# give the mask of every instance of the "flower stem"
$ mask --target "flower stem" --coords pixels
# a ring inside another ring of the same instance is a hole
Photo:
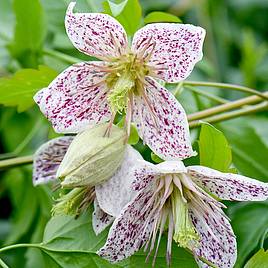
[[[182,93],[183,89],[183,82],[179,82],[175,89],[174,93],[173,94],[175,97],[176,98]]]
[[[5,160],[0,161],[0,170],[22,165],[29,164],[33,162],[33,157],[34,156],[31,155],[27,156],[17,157]]]
[[[200,256],[198,257],[199,259],[200,260],[204,263],[208,265],[208,266],[213,268],[217,268],[219,267],[215,265],[209,261],[204,258]]]
[[[1,259],[0,260],[0,267],[5,268],[9,268],[7,264]]]
[[[238,85],[231,84],[225,83],[210,82],[196,81],[185,81],[184,80],[183,85],[194,86],[208,87],[223,88],[233,90],[235,90],[256,95],[266,100],[268,100],[268,96],[259,92],[259,91],[246,87]]]
[[[38,244],[31,244],[23,243],[21,244],[16,244],[8,246],[1,248],[0,249],[0,253],[8,250],[19,248],[27,247],[30,248],[28,247],[33,248],[43,248]]]
[[[188,115],[188,119],[189,121],[196,120],[210,116],[223,112],[224,112],[241,107],[247,105],[255,103],[261,101],[261,98],[258,96],[252,96],[244,98],[234,101],[221,105],[211,108],[198,112]],[[264,95],[268,97],[268,92],[265,92]]]
[[[0,154],[0,160],[8,159],[14,157],[18,156],[28,144],[40,129],[43,120],[38,120],[38,121],[32,129],[21,142],[16,148],[13,152],[9,153]]]
[[[192,86],[185,85],[184,87],[197,94],[207,98],[215,102],[222,104],[228,103],[229,101],[225,99],[215,95],[209,93],[199,89]]]
[[[31,244],[23,243],[21,244],[16,244],[8,246],[1,248],[0,249],[0,253],[10,250],[18,248],[37,248],[41,249],[42,247],[38,244]],[[5,268],[9,268],[4,262],[1,258],[0,260],[0,267]]]
[[[81,59],[73,57],[61,52],[49,49],[44,49],[43,52],[45,55],[51,56],[70,64],[74,64],[82,61]]]
[[[205,121],[209,123],[215,123],[232,119],[243,115],[247,115],[253,113],[261,111],[266,110],[268,109],[268,103],[266,102],[262,102],[262,103],[252,106],[247,107],[234,111],[210,117],[205,118],[204,122]],[[199,126],[203,122],[199,120],[194,120],[189,123],[190,128],[195,128]]]
[[[190,249],[186,248],[183,249],[185,250],[192,255],[203,262],[204,263],[213,268],[219,268],[211,262],[201,256],[197,256],[193,254],[193,253]]]

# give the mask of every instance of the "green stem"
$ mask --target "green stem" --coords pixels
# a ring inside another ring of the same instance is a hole
[[[182,93],[183,89],[183,82],[182,82],[178,83],[178,84],[175,89],[173,94],[175,97],[176,98]]]
[[[204,258],[200,256],[196,256],[196,257],[204,263],[213,268],[219,268],[216,266],[211,262]],[[190,249],[186,248],[183,249],[185,250],[189,253],[195,257],[195,256],[192,251]]]
[[[16,148],[13,152],[9,153],[1,154],[0,156],[0,160],[6,159],[10,158],[15,157],[21,153],[24,148],[25,148],[35,135],[40,129],[43,120],[38,120],[38,121],[32,129],[26,136],[22,141]]]
[[[266,102],[262,102],[262,103],[252,106],[247,107],[234,111],[227,113],[222,114],[206,118],[203,120],[209,123],[216,123],[232,119],[237,117],[246,115],[258,112],[260,111],[267,110],[268,106],[268,103]],[[196,120],[194,121],[190,121],[189,126],[191,127],[189,128],[194,128],[199,127],[202,122],[203,121]]]
[[[0,249],[0,253],[8,250],[19,248],[27,247],[30,248],[28,247],[33,248],[43,248],[38,244],[31,244],[23,243],[21,244],[16,244],[8,246],[1,248]]]
[[[236,101],[234,101],[221,105],[214,107],[198,112],[188,115],[188,119],[189,121],[201,119],[206,117],[214,115],[219,113],[224,112],[238,108],[239,108],[246,105],[253,104],[262,100],[263,99],[257,96],[251,96],[249,97],[243,98]],[[268,92],[265,92],[264,95],[268,97]]]
[[[50,49],[44,49],[43,52],[46,55],[51,56],[70,64],[74,64],[82,61],[81,59],[73,57],[61,52],[52,50]]]
[[[1,259],[0,260],[0,267],[5,268],[9,268],[7,264]]]
[[[185,85],[184,87],[197,94],[207,98],[215,102],[222,104],[229,103],[229,101],[225,99],[215,95],[209,93],[202,90],[199,90],[199,89],[192,86]]]
[[[215,265],[211,262],[200,256],[198,257],[199,259],[200,260],[204,263],[208,265],[208,266],[213,268],[217,268],[219,267]]]
[[[266,100],[268,100],[268,96],[265,95],[256,90],[246,87],[238,85],[223,83],[212,82],[194,81],[185,81],[184,80],[183,85],[194,86],[208,87],[223,88],[240,91],[251,94],[256,95]]]
[[[33,161],[33,157],[34,156],[31,155],[27,156],[17,157],[5,160],[0,161],[0,170],[10,168],[17,166],[28,164],[31,164]]]

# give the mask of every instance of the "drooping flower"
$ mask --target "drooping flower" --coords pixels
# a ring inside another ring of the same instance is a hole
[[[166,255],[167,263],[171,262],[171,246],[173,240],[180,246],[192,251],[200,267],[209,267],[213,265],[219,268],[228,268],[233,267],[237,257],[236,240],[227,216],[221,211],[225,206],[216,199],[244,201],[260,201],[268,198],[268,184],[236,174],[224,173],[202,166],[193,166],[185,167],[181,161],[168,161],[155,165],[142,161],[139,168],[134,168],[133,177],[133,187],[137,192],[135,196],[122,210],[120,214],[115,220],[111,228],[105,245],[99,250],[98,254],[113,263],[129,257],[142,247],[149,252],[148,257],[155,249],[154,264],[162,234],[167,229],[168,238]]]
[[[140,137],[160,157],[167,160],[174,159],[182,159],[192,156],[193,152],[191,146],[187,119],[184,110],[172,94],[158,83],[156,79],[160,79],[170,83],[182,81],[188,77],[194,66],[202,57],[202,48],[205,32],[202,28],[187,24],[164,23],[150,24],[137,31],[133,38],[131,49],[128,45],[127,36],[124,29],[115,19],[108,15],[96,13],[72,13],[75,3],[71,2],[68,8],[65,23],[67,33],[71,41],[76,48],[87,55],[95,57],[103,61],[92,61],[75,64],[64,71],[45,89],[38,92],[35,97],[35,101],[39,104],[41,110],[52,123],[56,131],[60,133],[77,133],[87,127],[106,121],[113,122],[114,117],[117,112],[126,114],[125,127],[129,135],[131,120],[136,124]]]
[[[42,145],[35,153],[33,167],[33,184],[37,185],[55,181],[60,182],[58,175],[65,173],[66,177],[60,177],[62,187],[72,188],[69,192],[61,196],[57,201],[52,210],[52,214],[68,214],[78,216],[90,206],[94,201],[94,209],[92,221],[94,231],[98,234],[113,222],[114,217],[118,216],[120,209],[130,201],[133,196],[133,192],[129,186],[131,183],[132,176],[129,176],[130,168],[134,166],[138,160],[142,159],[141,155],[129,145],[124,145],[123,156],[122,158],[120,144],[124,144],[124,136],[120,137],[119,130],[114,130],[110,137],[102,137],[106,129],[102,124],[91,129],[81,133],[77,137],[67,136],[56,138]],[[117,210],[109,210],[109,207],[103,205],[103,198],[109,199],[109,204],[114,207],[117,206]],[[112,198],[107,192],[108,187],[113,193],[116,188],[116,197]],[[94,140],[91,134],[85,132],[90,132],[98,135]],[[81,139],[85,142],[81,145]],[[109,151],[113,159],[109,157]],[[111,154],[113,152],[117,152],[117,154]],[[91,135],[91,139],[85,140],[90,137]]]

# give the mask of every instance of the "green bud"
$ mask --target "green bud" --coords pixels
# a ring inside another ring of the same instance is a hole
[[[81,186],[94,186],[103,182],[110,178],[115,172],[120,165],[123,159],[126,146],[125,142],[126,138],[125,130],[113,125],[111,128],[109,137],[105,135],[105,134],[109,125],[105,123],[79,133],[74,139],[67,151],[62,162],[57,171],[57,177],[62,180],[61,185],[64,187],[71,188]]]

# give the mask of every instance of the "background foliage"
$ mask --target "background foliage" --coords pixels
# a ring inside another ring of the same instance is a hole
[[[78,58],[82,60],[89,58],[74,49],[67,37],[64,27],[64,16],[69,0],[0,0],[0,104],[0,158],[32,154],[42,143],[56,135],[33,102],[32,97],[37,90],[46,86],[61,71]],[[204,59],[198,65],[189,79],[194,80],[223,82],[241,84],[262,91],[268,88],[268,52],[267,48],[268,24],[268,2],[264,0],[216,0],[142,0],[139,5],[138,0],[111,1],[91,0],[77,0],[77,10],[87,12],[97,12],[104,11],[116,17],[125,27],[129,35],[133,35],[136,30],[145,23],[161,21],[192,23],[201,26],[207,30],[204,52]],[[17,243],[32,243],[45,242],[38,248],[21,248],[4,252],[0,256],[12,267],[80,267],[110,267],[112,266],[98,257],[93,253],[104,241],[106,232],[97,237],[92,233],[90,218],[87,214],[75,221],[69,217],[56,217],[49,222],[53,193],[48,186],[33,187],[31,181],[31,166],[24,166],[0,172],[0,242],[1,246]],[[199,156],[185,162],[190,163],[199,163],[224,171],[237,172],[263,181],[268,182],[268,115],[266,111],[254,115],[231,120],[215,125],[203,124],[201,129],[192,130],[194,146],[199,152]],[[267,253],[268,203],[226,203],[238,243],[238,257],[236,268],[263,268],[268,267]],[[208,99],[197,92],[185,87],[178,98],[189,114],[215,105],[215,100]],[[190,268],[196,266],[192,256],[174,245],[172,267]],[[236,91],[204,87],[198,89],[228,100],[232,100],[245,96]],[[144,264],[144,253],[141,252],[128,260],[112,267],[137,267]],[[145,159],[159,161],[146,147],[139,143],[135,146],[142,152]],[[163,241],[156,267],[165,267],[164,253],[165,243]]]

